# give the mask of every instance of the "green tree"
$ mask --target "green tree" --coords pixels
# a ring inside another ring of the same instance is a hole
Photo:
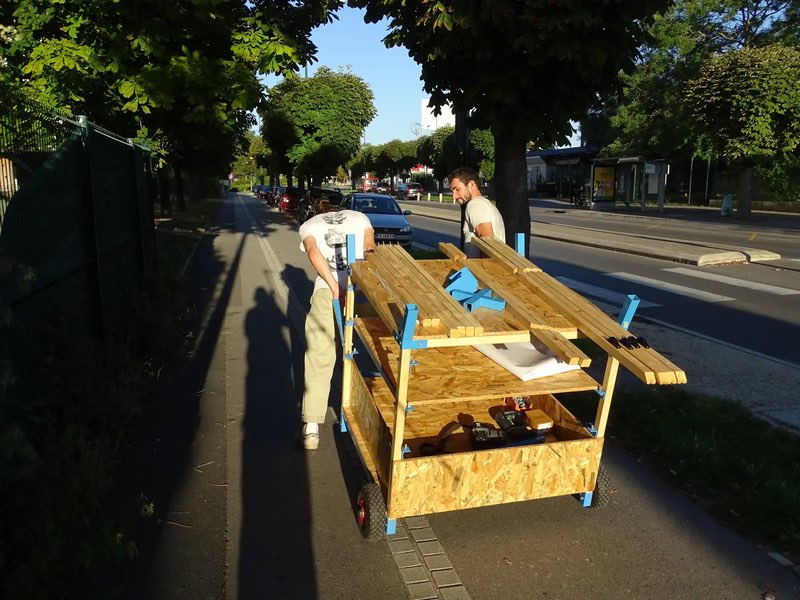
[[[694,153],[683,98],[685,83],[695,77],[706,62],[720,52],[747,47],[756,47],[778,40],[797,40],[797,25],[796,10],[790,0],[678,0],[662,15],[658,15],[649,29],[650,41],[642,50],[642,59],[633,73],[622,75],[624,89],[617,111],[610,119],[617,135],[607,149],[607,154],[639,154],[652,157],[669,158]],[[613,99],[594,108],[600,111],[613,108]]]
[[[264,112],[263,136],[274,154],[283,153],[300,176],[320,183],[324,178],[335,174],[338,167],[346,162],[358,151],[363,131],[376,114],[372,92],[364,81],[352,73],[340,71],[335,72],[326,67],[319,67],[313,78],[295,78],[285,79],[272,90]],[[280,129],[277,133],[271,130],[276,124],[278,120]]]
[[[62,0],[56,3],[43,0],[14,0],[3,5],[0,25],[13,28],[12,41],[2,43],[3,65],[47,104],[89,116],[91,120],[125,136],[143,139],[179,171],[187,164],[199,172],[224,173],[251,122],[247,112],[261,101],[262,88],[257,74],[288,72],[313,59],[316,49],[310,40],[310,30],[332,19],[332,12],[342,4],[339,0],[320,0],[298,4],[289,0],[244,2],[201,0],[167,4],[160,0]]]
[[[668,0],[610,0],[600,3],[587,0],[447,0],[425,3],[390,0],[350,0],[350,5],[365,8],[368,23],[390,18],[390,33],[385,39],[386,46],[404,46],[421,67],[424,85],[433,106],[440,107],[450,103],[455,112],[469,111],[472,128],[490,128],[495,138],[495,184],[497,205],[504,217],[509,241],[514,233],[531,231],[525,182],[525,146],[530,139],[565,142],[571,132],[570,120],[585,113],[598,94],[616,88],[620,69],[629,69],[644,38],[644,25],[649,16],[668,5]]]
[[[765,160],[795,154],[800,147],[800,49],[773,45],[762,48],[745,48],[725,52],[711,59],[703,68],[698,77],[688,83],[685,95],[685,103],[696,132],[697,146],[702,155],[721,157],[730,163],[741,167],[738,198],[738,217],[749,218],[750,214],[753,166]]]
[[[418,156],[421,162],[432,169],[434,179],[438,182],[439,189],[443,189],[443,181],[453,169],[461,165],[462,158],[457,147],[455,137],[455,127],[446,125],[435,130],[431,135],[421,139],[419,145]]]

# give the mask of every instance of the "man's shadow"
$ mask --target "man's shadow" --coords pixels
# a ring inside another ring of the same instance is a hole
[[[304,345],[287,317],[263,287],[255,291],[256,306],[248,312],[245,321],[247,344],[246,406],[242,437],[242,513],[238,571],[238,598],[316,598],[317,594],[311,541],[308,467],[305,454],[299,447],[300,410],[303,388],[302,368]]]

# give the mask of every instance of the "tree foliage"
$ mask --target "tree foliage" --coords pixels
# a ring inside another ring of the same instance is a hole
[[[339,0],[319,0],[297,4],[291,0],[243,2],[220,0],[193,0],[170,4],[159,0],[59,0],[13,0],[0,11],[0,26],[13,28],[12,40],[2,44],[3,60],[15,80],[25,82],[42,102],[80,114],[124,136],[144,138],[154,149],[175,162],[190,161],[199,169],[225,170],[235,148],[244,142],[244,133],[251,124],[246,113],[261,101],[261,88],[257,74],[291,71],[314,58],[316,49],[309,39],[311,29],[330,20]]]
[[[384,42],[389,46],[403,46],[421,67],[425,90],[431,95],[431,104],[439,108],[450,102],[455,112],[468,112],[473,128],[490,128],[495,138],[497,204],[503,214],[509,234],[530,229],[525,182],[525,143],[530,139],[565,142],[571,132],[570,119],[583,114],[596,100],[597,94],[616,88],[619,71],[632,68],[637,47],[644,41],[644,23],[649,16],[668,5],[668,0],[611,0],[601,3],[584,0],[455,0],[424,3],[389,0],[350,0],[351,5],[367,9],[365,19],[373,23],[388,17],[390,31]]]
[[[362,79],[349,72],[335,72],[326,67],[320,67],[313,77],[302,79],[295,77],[287,78],[272,89],[263,114],[262,134],[274,155],[280,154],[288,159],[293,171],[306,178],[311,177],[319,183],[327,176],[334,175],[339,166],[345,163],[359,150],[362,133],[376,114],[371,90]]]
[[[706,63],[721,52],[764,45],[779,40],[798,40],[796,10],[790,0],[678,0],[669,10],[657,16],[649,29],[650,43],[642,49],[642,59],[633,73],[622,76],[624,88],[617,112],[610,120],[618,134],[607,150],[608,154],[636,154],[665,158],[693,153],[693,139],[683,101],[685,83],[696,77]]]

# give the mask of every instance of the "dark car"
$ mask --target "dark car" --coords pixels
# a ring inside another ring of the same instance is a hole
[[[265,196],[265,199],[268,205],[273,206],[277,206],[280,197],[286,189],[285,186],[274,186],[271,188],[269,188]]]
[[[344,196],[338,188],[311,187],[304,195],[300,203],[298,214],[298,218],[301,223],[314,216],[314,209],[313,204],[315,199],[322,197],[326,198],[333,204],[338,206],[342,203]]]
[[[406,183],[399,183],[395,191],[395,196],[401,200],[406,200],[417,199],[418,195],[421,196],[424,191],[422,185],[416,182],[410,182]]]
[[[411,246],[413,233],[412,228],[405,216],[411,214],[410,210],[403,211],[391,196],[381,194],[365,193],[354,193],[346,196],[342,204],[342,208],[360,211],[368,217],[374,229],[376,243],[396,243],[407,248]]]
[[[296,187],[286,187],[278,198],[277,203],[280,212],[294,212],[299,209],[301,194],[300,189]]]

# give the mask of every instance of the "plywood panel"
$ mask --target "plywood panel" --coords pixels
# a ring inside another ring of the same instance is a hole
[[[599,384],[581,369],[525,382],[520,380],[514,375],[470,346],[443,348],[430,348],[414,352],[414,358],[418,364],[412,368],[409,384],[408,404],[416,405],[448,400],[466,400],[513,396],[524,396],[596,389]],[[372,355],[378,360],[381,368],[387,376],[391,385],[396,387],[399,354],[397,345],[389,343],[385,336],[364,335],[362,339]],[[360,334],[363,329],[357,318],[357,326]],[[373,327],[369,331],[374,334],[377,330]]]
[[[406,459],[393,464],[391,495],[388,503],[390,519],[492,505],[590,491],[594,489],[603,446],[602,437],[580,440]]]
[[[385,487],[389,485],[391,457],[391,443],[392,439],[390,428],[380,413],[360,373],[355,368],[351,381],[351,398],[349,406],[345,407],[345,413],[347,417],[353,439],[356,444],[368,470],[372,473],[373,477]]]

